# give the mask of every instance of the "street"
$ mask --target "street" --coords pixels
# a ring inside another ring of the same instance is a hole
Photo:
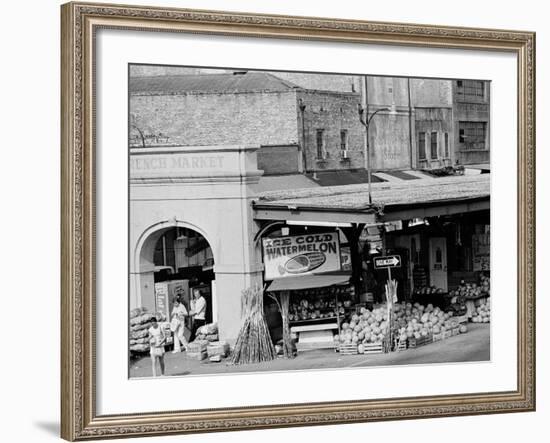
[[[469,323],[467,334],[462,334],[417,348],[386,354],[360,355],[347,355],[343,356],[332,350],[315,350],[302,352],[294,359],[279,358],[271,362],[262,363],[251,365],[229,365],[223,361],[219,363],[212,363],[207,359],[201,362],[187,358],[184,353],[178,354],[166,353],[165,358],[167,376],[177,376],[266,371],[279,371],[377,366],[486,361],[490,360],[490,324],[475,324]],[[130,377],[152,377],[151,358],[147,356],[130,362]]]

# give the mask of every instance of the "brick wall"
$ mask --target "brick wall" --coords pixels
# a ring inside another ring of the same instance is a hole
[[[153,76],[178,75],[185,75],[196,74],[200,73],[200,68],[193,68],[174,66],[150,65],[144,65],[134,64],[130,66],[130,77]]]
[[[278,174],[283,174],[296,173],[300,171],[300,163],[301,163],[299,146],[295,145],[293,146],[265,146],[261,147],[257,154],[258,165],[258,169],[263,170],[265,175]]]
[[[272,72],[272,74],[280,78],[291,82],[304,89],[340,92],[360,92],[361,77],[357,76],[345,75],[319,74],[292,72]]]
[[[306,167],[308,171],[342,169],[353,169],[363,167],[363,127],[360,123],[357,108],[361,96],[356,93],[336,93],[317,91],[298,91],[298,97],[306,107],[304,113],[304,120],[306,155]],[[342,162],[341,145],[341,130],[347,130],[348,160]],[[317,151],[317,130],[324,130],[323,137],[324,146],[323,153],[323,158],[318,158]],[[299,115],[299,131],[302,131],[301,115]]]
[[[194,145],[237,144],[270,145],[290,145],[298,143],[299,137],[297,125],[296,91],[284,92],[203,94],[199,93],[176,95],[133,95],[130,99],[130,111],[132,123],[147,135],[147,144]],[[132,126],[130,136],[135,143],[140,143],[138,131]]]
[[[308,171],[364,168],[364,127],[359,121],[357,107],[361,100],[360,93],[297,89],[283,92],[226,93],[193,93],[178,95],[135,95],[130,98],[131,128],[131,143],[139,147],[142,141],[136,127],[146,136],[146,144],[150,146],[165,144],[174,145],[251,144],[267,147],[259,152],[260,166],[268,173],[287,173],[302,170],[302,155],[299,148],[304,144],[306,151],[305,167]],[[408,92],[407,79],[376,77],[369,77],[369,109],[371,113],[381,107],[392,107],[392,112],[382,111],[373,119],[370,129],[371,166],[373,170],[407,169],[416,165],[416,148],[417,132],[413,116],[412,129],[412,155],[409,131]],[[449,100],[449,81],[429,80],[411,80],[411,86],[419,102],[441,105]],[[456,128],[458,117],[455,104],[455,120],[452,128],[435,128],[442,133],[450,132],[450,145],[456,147],[458,132]],[[323,128],[323,156],[319,159],[317,153],[317,132]],[[347,159],[342,160],[341,131],[347,131]],[[432,126],[434,121],[449,118],[424,118],[417,115],[417,120]],[[303,126],[305,137],[302,133],[302,119],[298,104],[300,98],[305,106]],[[488,118],[488,104],[484,108],[476,114],[478,118]],[[473,105],[461,103],[461,110]],[[455,151],[453,158],[459,156]]]

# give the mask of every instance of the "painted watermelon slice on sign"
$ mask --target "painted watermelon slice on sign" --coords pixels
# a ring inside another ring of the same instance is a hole
[[[311,271],[318,268],[325,263],[326,259],[326,254],[319,252],[311,252],[296,256],[288,260],[284,265],[285,266],[280,266],[279,273],[284,274],[285,272],[293,274],[299,274]]]

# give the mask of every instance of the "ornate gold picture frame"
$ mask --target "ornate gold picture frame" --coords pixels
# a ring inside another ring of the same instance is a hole
[[[335,19],[283,16],[99,4],[73,2],[61,7],[62,143],[62,222],[61,387],[61,436],[70,441],[102,438],[174,434],[375,421],[529,411],[535,410],[535,34],[531,32],[372,22]],[[517,57],[518,96],[517,193],[518,208],[517,277],[517,389],[513,391],[371,400],[342,401],[179,411],[163,411],[142,414],[98,415],[96,411],[96,339],[95,290],[96,248],[95,215],[96,211],[95,128],[95,34],[98,29],[189,33],[318,41],[392,45],[431,48],[470,49],[514,53]]]

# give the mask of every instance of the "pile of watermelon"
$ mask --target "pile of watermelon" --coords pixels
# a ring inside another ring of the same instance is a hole
[[[418,303],[411,304],[403,302],[394,306],[395,318],[394,326],[397,334],[400,340],[406,340],[410,338],[420,339],[421,337],[425,337],[431,334],[438,334],[457,326],[456,322],[452,320],[453,312],[445,312],[438,307],[435,307],[431,304],[424,306]]]
[[[341,327],[341,334],[335,336],[335,340],[342,344],[379,343],[383,341],[387,333],[387,312],[384,305],[371,311],[365,308],[361,308],[360,314],[353,314],[349,322],[343,323]]]
[[[471,321],[475,323],[490,323],[491,311],[490,297],[485,301],[480,303],[480,305],[476,307],[472,317]]]
[[[406,341],[410,339],[416,339],[446,332],[460,326],[451,312],[445,312],[439,308],[429,304],[425,306],[419,303],[411,303],[403,302],[393,305],[393,336],[402,341]],[[362,307],[360,313],[352,315],[350,321],[342,324],[340,335],[335,335],[334,340],[339,344],[347,345],[352,344],[382,344],[387,337],[388,333],[388,314],[386,305],[382,304],[371,311]],[[467,333],[467,327],[459,328],[460,333]]]

